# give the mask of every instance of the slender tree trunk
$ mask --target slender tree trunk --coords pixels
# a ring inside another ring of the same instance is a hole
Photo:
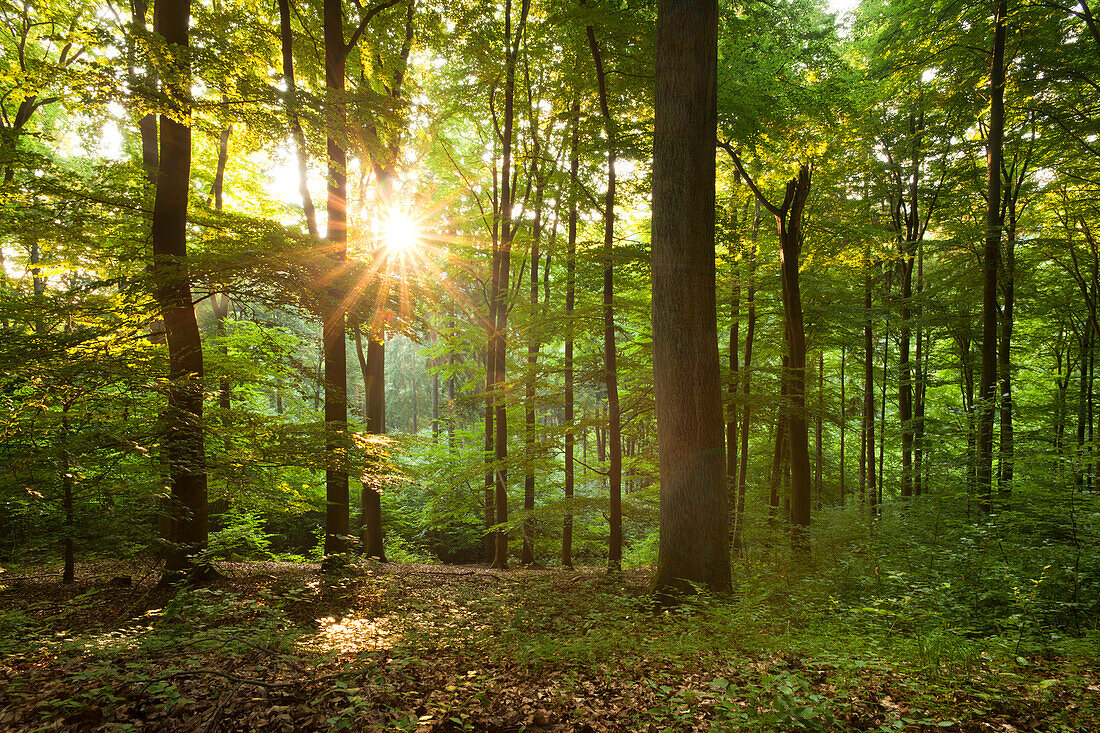
[[[901,263],[902,274],[898,365],[899,373],[899,415],[901,427],[902,467],[900,489],[901,499],[906,500],[913,495],[913,444],[914,440],[913,409],[913,382],[910,358],[912,319],[912,278],[915,261],[914,255],[909,255]]]
[[[660,0],[658,4],[653,191],[652,257],[654,382],[661,486],[659,555],[653,588],[662,597],[693,592],[693,582],[720,593],[731,588],[723,424],[716,312],[714,229],[715,140],[717,116],[717,0]]]
[[[784,324],[787,340],[790,372],[788,384],[790,409],[787,439],[790,447],[792,497],[791,502],[792,544],[801,552],[809,551],[808,528],[810,521],[812,491],[805,396],[806,380],[806,343],[799,280],[799,264],[802,241],[802,215],[811,184],[809,165],[802,164],[797,177],[787,182],[783,203],[777,206],[767,200],[748,173],[732,146],[723,144],[741,175],[761,205],[776,217],[780,242],[780,276],[784,309]]]
[[[528,338],[528,372],[526,382],[525,407],[525,465],[523,541],[521,560],[522,565],[531,565],[535,562],[533,542],[534,527],[531,514],[534,510],[535,496],[535,469],[536,452],[535,448],[536,414],[535,406],[536,392],[536,370],[540,344],[537,328],[531,328]],[[533,147],[535,162],[532,174],[536,179],[536,192],[535,215],[532,229],[531,248],[530,302],[532,320],[539,311],[539,272],[544,179],[537,169],[540,152],[536,123],[533,127],[536,131]]]
[[[384,402],[385,398],[385,375],[384,338],[372,333],[368,335],[367,348],[365,357],[360,330],[355,327],[353,335],[355,340],[357,355],[364,383],[365,399],[365,419],[367,433],[373,435],[385,434]],[[368,473],[361,482],[360,507],[362,524],[360,536],[366,557],[373,557],[386,563],[381,510],[381,478],[377,470],[378,466],[372,462]]]
[[[1001,191],[1001,172],[1003,157],[1006,20],[1008,12],[1007,0],[998,0],[990,76],[990,117],[987,138],[987,200],[985,245],[983,252],[983,285],[981,367],[978,402],[976,483],[980,494],[979,507],[984,513],[992,510],[992,477],[993,432],[997,370],[997,279],[1000,266],[1000,254],[1002,221],[1000,215]]]
[[[575,490],[574,433],[576,429],[574,397],[574,325],[576,253],[578,212],[577,206],[579,163],[579,126],[580,102],[578,93],[572,101],[571,118],[568,238],[566,268],[566,294],[565,311],[566,321],[564,406],[565,414],[565,472],[564,495],[566,505],[563,523],[562,566],[573,568],[572,553],[573,518],[572,504]]]
[[[1094,409],[1095,361],[1097,336],[1094,331],[1089,339],[1088,356],[1088,371],[1086,393],[1087,436],[1083,466],[1085,477],[1084,486],[1086,490],[1093,490],[1094,486],[1093,459],[1095,455],[1094,426],[1095,426]]]
[[[455,431],[457,416],[455,398],[455,372],[454,368],[457,362],[454,348],[452,347],[448,353],[449,376],[447,380],[448,410],[447,426],[448,446],[450,449],[454,449],[455,437]],[[452,330],[456,327],[456,321],[453,300],[450,315],[450,322]]]
[[[756,322],[755,281],[757,242],[761,220],[761,209],[758,199],[755,203],[750,247],[748,258],[747,291],[747,317],[742,388],[742,412],[740,434],[739,466],[737,476],[735,523],[733,538],[733,546],[736,553],[741,556],[743,548],[745,501],[747,487],[748,447],[751,410],[750,399],[750,381]]]
[[[60,465],[63,494],[63,508],[65,517],[64,556],[64,562],[62,584],[72,584],[75,579],[75,557],[74,540],[75,530],[73,484],[71,465],[71,457],[69,447],[70,426],[69,417],[70,406],[67,400],[63,405],[62,412],[60,441],[61,447]]]
[[[1056,374],[1056,385],[1055,406],[1053,424],[1054,446],[1057,460],[1060,467],[1059,476],[1063,475],[1061,467],[1065,464],[1065,428],[1067,420],[1067,393],[1070,373],[1073,369],[1068,362],[1068,348],[1066,348],[1064,327],[1060,327],[1058,338],[1055,344]]]
[[[1079,373],[1077,422],[1076,429],[1077,457],[1077,465],[1075,471],[1075,482],[1078,487],[1084,487],[1084,467],[1086,451],[1085,445],[1087,424],[1088,360],[1088,355],[1091,350],[1090,342],[1093,336],[1092,329],[1083,330],[1079,338]]]
[[[824,353],[822,349],[819,353],[818,366],[818,379],[817,392],[818,400],[815,431],[815,464],[814,489],[817,500],[817,506],[820,510],[823,505],[823,424],[824,402]]]
[[[1014,285],[1015,271],[1016,205],[1015,196],[1009,196],[1007,216],[1008,226],[1005,233],[1002,292],[1003,300],[1000,327],[1000,340],[998,354],[1001,402],[1000,407],[1000,438],[998,464],[998,486],[1001,497],[1006,498],[1011,494],[1014,471],[1014,449],[1011,344],[1014,322],[1015,289]]]
[[[139,127],[142,155],[142,164],[148,182],[155,187],[159,164],[158,135],[156,113],[150,112],[142,117],[139,122]],[[142,38],[147,36],[147,22],[148,4],[146,0],[133,0],[131,8],[135,35]],[[137,83],[143,85],[143,91],[151,96],[155,93],[158,81],[158,75],[152,65],[147,64],[144,78]]]
[[[874,400],[875,385],[874,370],[873,334],[872,327],[873,317],[872,310],[872,265],[870,257],[870,249],[868,244],[864,258],[864,305],[865,313],[864,336],[864,399],[863,422],[863,445],[861,451],[861,492],[864,500],[873,512],[876,505],[876,478],[874,462],[875,429]]]
[[[225,128],[219,136],[218,158],[215,177],[213,181],[212,190],[215,212],[223,211],[224,178],[228,159],[228,145],[232,128]],[[232,391],[229,376],[223,372],[219,379],[218,400],[227,458],[232,448],[230,437],[231,421],[231,401]],[[216,333],[220,341],[220,352],[228,365],[227,321],[231,302],[228,295],[220,295],[215,293],[212,298],[216,324]]]
[[[781,256],[781,275],[790,359],[789,399],[791,411],[789,417],[789,436],[791,456],[791,519],[793,526],[792,540],[798,549],[808,552],[809,542],[805,532],[810,523],[811,495],[811,483],[805,398],[806,368],[806,348],[799,280],[802,210],[810,188],[809,167],[803,164],[798,178],[789,182],[787,188],[791,202],[788,222],[780,224]]]
[[[732,281],[730,305],[731,323],[730,327],[728,349],[729,375],[727,385],[726,430],[727,472],[728,491],[733,495],[731,505],[736,506],[737,477],[739,465],[738,454],[738,421],[737,400],[740,383],[738,363],[741,286],[739,270],[739,253],[731,252]],[[733,522],[736,524],[736,515]]]
[[[208,532],[208,508],[203,423],[203,374],[202,346],[186,270],[180,266],[186,259],[187,210],[191,159],[191,129],[178,119],[188,120],[190,112],[189,68],[185,59],[178,58],[178,80],[167,87],[176,113],[160,116],[160,162],[152,220],[153,274],[156,281],[156,299],[164,318],[169,355],[169,378],[165,444],[171,482],[172,517],[166,566],[166,578],[186,573],[198,580],[210,571],[199,566],[197,557],[206,547]],[[166,44],[185,52],[189,44],[190,0],[157,0],[155,12],[158,30]]]
[[[495,360],[494,327],[490,326],[486,352],[486,372],[487,376],[486,395],[486,405],[484,419],[484,451],[486,459],[486,470],[483,497],[484,506],[483,541],[486,562],[492,564],[495,555],[496,543],[495,535],[491,529],[496,523],[495,481],[494,402]],[[490,310],[490,323],[496,323],[496,298],[494,294]],[[497,277],[494,273],[494,282]]]
[[[604,345],[604,376],[608,407],[608,440],[609,462],[608,466],[610,530],[608,572],[620,572],[622,553],[622,518],[621,495],[622,471],[621,422],[618,389],[617,354],[615,340],[613,268],[616,175],[616,128],[608,103],[605,72],[599,46],[592,25],[586,29],[596,69],[600,104],[608,141],[607,170],[607,188],[604,205],[604,234],[603,311]]]
[[[924,331],[922,298],[923,294],[923,241],[918,245],[917,262],[917,303],[915,311],[917,320],[916,331],[915,369],[916,377],[914,394],[913,439],[913,496],[920,496],[925,490],[923,479],[924,439],[924,405],[926,377],[925,361],[927,356],[923,348]]]
[[[294,73],[293,44],[293,34],[291,23],[290,0],[278,0],[283,75],[286,88],[284,103],[295,146],[299,191],[309,234],[314,237],[319,236],[314,205],[308,187],[308,154],[304,132],[297,111],[297,91]]]
[[[512,179],[512,154],[514,119],[514,98],[516,63],[524,32],[530,0],[522,0],[520,17],[513,33],[512,20],[512,0],[506,0],[504,44],[505,52],[505,101],[502,148],[500,216],[501,234],[499,253],[499,266],[495,269],[498,277],[494,293],[497,301],[496,318],[493,337],[495,410],[494,417],[494,498],[496,523],[501,524],[508,520],[507,470],[507,415],[504,391],[506,372],[506,352],[507,300],[512,241],[514,236],[512,213],[515,197]],[[506,569],[508,562],[508,533],[502,528],[495,533],[493,568]]]
[[[438,373],[433,371],[432,378],[432,426],[433,442],[438,445],[441,433],[440,404],[440,386]]]
[[[780,488],[783,481],[785,469],[785,449],[788,444],[788,431],[790,424],[789,414],[791,407],[789,400],[789,379],[790,375],[789,362],[789,355],[783,355],[780,373],[780,387],[774,435],[773,455],[769,483],[769,519],[773,526],[777,518],[780,501]]]
[[[877,500],[877,504],[881,505],[883,501],[885,443],[886,424],[885,415],[887,397],[887,393],[890,326],[889,319],[884,324],[884,339],[883,354],[881,400],[880,417],[879,452]]]
[[[846,493],[845,452],[846,445],[847,411],[845,371],[846,361],[846,349],[842,345],[841,350],[840,377],[840,409],[839,432],[839,488],[841,505],[845,502]]]

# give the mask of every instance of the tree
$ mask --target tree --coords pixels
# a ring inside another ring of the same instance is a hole
[[[999,0],[994,21],[994,34],[990,73],[990,116],[987,137],[987,181],[985,231],[985,243],[982,261],[982,341],[977,423],[977,482],[981,506],[987,511],[991,508],[992,494],[993,427],[997,376],[998,331],[997,326],[998,304],[998,288],[997,281],[1001,257],[1001,231],[1003,224],[1001,212],[1001,182],[1003,158],[1005,64],[1005,42],[1007,18],[1007,0]]]
[[[604,380],[608,410],[608,469],[610,530],[608,572],[621,572],[622,542],[622,436],[615,337],[613,255],[615,216],[616,171],[616,126],[608,105],[607,76],[593,26],[588,25],[586,31],[595,66],[600,108],[604,119],[604,130],[607,137],[607,186],[604,203],[603,255],[604,259],[602,303],[603,331]]]
[[[811,482],[805,397],[806,393],[806,341],[799,281],[799,266],[802,243],[802,216],[810,188],[810,170],[807,164],[800,165],[798,176],[787,182],[783,202],[777,206],[766,198],[746,170],[731,145],[724,143],[725,147],[740,173],[761,205],[776,217],[780,242],[781,282],[784,310],[784,329],[788,346],[788,364],[784,376],[787,397],[790,402],[785,436],[789,443],[791,467],[791,520],[796,529],[793,537],[796,543],[809,547],[799,528],[807,528],[810,522]]]
[[[694,583],[719,592],[731,588],[727,520],[723,421],[717,331],[714,234],[715,218],[715,138],[717,122],[717,31],[718,9],[716,0],[662,0],[658,4],[652,231],[654,379],[661,492],[659,553],[653,588],[660,597],[692,592]]]
[[[186,269],[188,206],[191,161],[190,88],[187,57],[190,17],[190,0],[158,0],[154,12],[158,20],[157,31],[162,35],[171,55],[171,78],[164,80],[171,107],[160,115],[159,168],[152,219],[153,275],[156,282],[156,299],[163,315],[169,358],[168,408],[164,415],[166,423],[165,446],[171,484],[171,517],[166,573],[171,576],[185,573],[197,579],[209,574],[209,568],[199,564],[198,557],[208,542],[208,505],[203,426],[203,365],[202,346]]]
[[[343,4],[338,0],[324,0],[323,19],[325,82],[331,105],[327,135],[328,173],[327,198],[327,252],[335,277],[327,292],[327,304],[324,311],[322,337],[324,356],[324,409],[326,429],[325,453],[331,463],[326,470],[326,517],[325,556],[335,558],[347,552],[350,527],[348,474],[339,464],[347,442],[347,345],[345,315],[348,305],[339,279],[347,258],[347,155],[343,141],[347,119],[344,97],[346,86],[346,58],[376,14],[402,0],[384,0],[365,11],[350,41],[345,42]],[[330,568],[339,562],[335,559],[329,562]]]

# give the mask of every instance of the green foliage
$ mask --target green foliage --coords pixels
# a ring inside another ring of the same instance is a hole
[[[222,529],[211,533],[207,555],[212,559],[236,561],[245,560],[261,560],[271,557],[270,546],[271,535],[264,531],[263,521],[260,516],[237,510],[232,510],[221,517]]]

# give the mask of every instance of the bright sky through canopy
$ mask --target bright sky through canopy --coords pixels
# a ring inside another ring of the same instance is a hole
[[[406,212],[395,208],[382,224],[380,235],[382,242],[389,251],[394,254],[409,254],[419,246],[421,234],[419,228],[415,220]]]

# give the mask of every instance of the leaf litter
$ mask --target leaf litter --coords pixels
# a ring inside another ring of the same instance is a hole
[[[152,572],[127,585],[110,581],[136,569],[92,563],[67,588],[47,574],[4,579],[0,599],[0,730],[325,731],[646,731],[1048,731],[1100,730],[1100,674],[1067,661],[1035,659],[1009,673],[989,662],[950,678],[956,690],[883,659],[812,658],[776,638],[737,637],[736,619],[724,614],[728,601],[711,600],[674,611],[655,610],[647,603],[641,571],[610,578],[596,569],[491,571],[482,567],[360,563],[336,578],[322,578],[317,564],[223,563],[221,578],[204,589],[160,589]]]

